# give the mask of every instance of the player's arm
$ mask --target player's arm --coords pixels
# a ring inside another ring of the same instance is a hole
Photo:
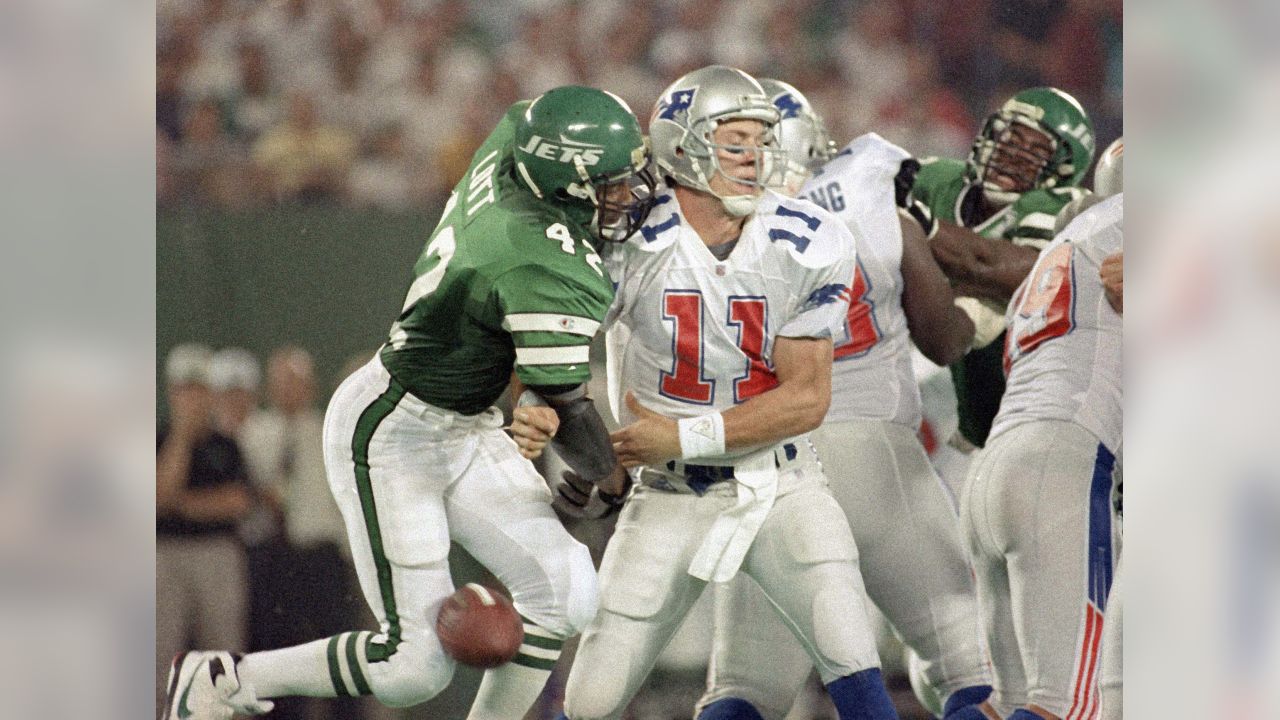
[[[716,454],[769,444],[815,429],[821,424],[830,403],[831,389],[832,341],[826,338],[798,337],[777,337],[774,343],[773,354],[774,371],[779,383],[776,387],[723,412],[677,421],[644,408],[629,391],[625,401],[638,420],[611,435],[618,457],[625,467]]]
[[[920,224],[910,219],[901,218],[903,245],[901,268],[903,279],[902,303],[912,340],[925,356],[938,365],[947,365],[961,358],[968,349],[975,333],[975,325],[964,311],[954,305],[954,295],[946,276],[934,259]]]
[[[949,222],[938,222],[937,232],[929,242],[933,257],[951,282],[956,295],[981,298],[1006,304],[1033,266],[1039,254],[1037,248],[984,237],[968,229]]]
[[[1113,309],[1118,313],[1123,314],[1123,251],[1107,256],[1100,266],[1100,278],[1103,283],[1105,296]]]

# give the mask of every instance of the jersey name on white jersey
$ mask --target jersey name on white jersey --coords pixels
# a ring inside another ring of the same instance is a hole
[[[903,283],[901,271],[902,239],[894,197],[894,179],[909,153],[871,132],[854,140],[813,175],[801,190],[802,196],[832,211],[853,231],[857,242],[857,262],[851,284],[850,303],[841,338],[836,339],[832,402],[826,420],[887,419],[916,429],[921,421],[921,401],[912,366],[910,336],[901,302]]]

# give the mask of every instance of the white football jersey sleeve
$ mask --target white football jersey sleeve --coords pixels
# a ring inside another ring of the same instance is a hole
[[[826,420],[833,421],[864,419],[890,420],[917,429],[921,421],[921,400],[912,365],[910,336],[901,301],[903,282],[901,271],[902,239],[894,193],[894,179],[903,161],[911,156],[904,150],[871,132],[854,140],[809,179],[800,194],[831,211],[852,230],[857,242],[857,260],[851,286],[849,307],[841,338],[836,341],[832,401]]]
[[[1005,351],[1007,388],[991,432],[992,439],[1009,428],[1032,420],[1051,419],[1072,421],[1089,430],[1114,453],[1119,454],[1122,432],[1122,318],[1108,303],[1098,272],[1104,258],[1123,249],[1123,196],[1117,194],[1079,215],[1046,247],[1010,304]]]
[[[606,321],[610,403],[623,425],[633,420],[621,398],[630,389],[642,404],[670,417],[690,417],[732,407],[779,384],[770,359],[777,337],[838,337],[843,331],[855,258],[855,241],[849,229],[833,215],[809,202],[766,193],[727,259],[718,261],[683,217],[673,191],[664,191],[641,231],[621,246],[614,246],[605,262],[617,286],[614,304]]]

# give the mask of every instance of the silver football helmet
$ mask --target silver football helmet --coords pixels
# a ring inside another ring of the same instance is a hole
[[[836,145],[830,138],[824,122],[804,95],[792,85],[776,79],[761,78],[759,82],[781,115],[777,131],[780,145],[786,154],[786,170],[781,191],[790,196],[795,196],[812,172],[834,156],[837,150]]]
[[[1100,156],[1093,175],[1093,183],[1094,193],[1102,197],[1106,197],[1120,193],[1122,188],[1123,138],[1118,138],[1106,148]]]
[[[716,195],[731,215],[744,216],[754,211],[763,188],[780,186],[783,171],[782,152],[773,133],[781,115],[757,81],[745,72],[728,66],[712,65],[687,73],[664,90],[654,108],[649,127],[653,156],[662,175],[671,177],[681,185]],[[766,132],[762,146],[748,147],[716,144],[713,138],[717,126],[723,122],[739,119],[758,120],[765,124]],[[720,152],[734,153],[751,152],[755,162],[755,177],[746,179],[723,173],[718,156]],[[718,172],[737,184],[756,187],[752,194],[723,195],[711,189],[710,182]]]

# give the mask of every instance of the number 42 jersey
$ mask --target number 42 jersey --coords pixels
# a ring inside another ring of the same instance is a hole
[[[839,338],[843,330],[855,260],[855,238],[839,219],[812,203],[766,192],[726,260],[717,259],[683,217],[675,193],[668,189],[658,196],[657,205],[641,230],[623,245],[613,247],[605,263],[617,283],[615,300],[607,318],[610,401],[616,417],[624,423],[630,420],[621,396],[630,389],[642,404],[670,417],[685,418],[729,408],[778,385],[771,358],[777,337]]]

